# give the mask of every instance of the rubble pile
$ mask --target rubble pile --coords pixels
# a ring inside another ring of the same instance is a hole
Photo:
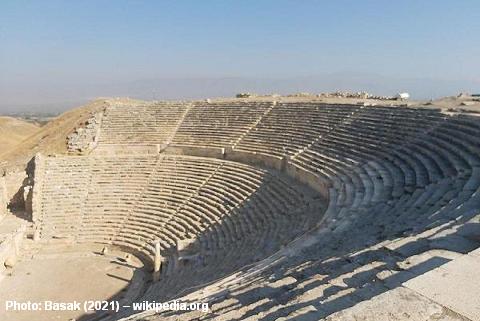
[[[71,134],[67,136],[67,147],[69,152],[84,152],[93,149],[98,139],[98,135],[100,127],[102,114],[100,113],[96,113],[89,119],[85,123],[84,127],[80,127],[75,129]]]
[[[253,93],[247,92],[244,92],[236,94],[236,98],[248,98],[257,97],[258,95]]]
[[[326,98],[346,98],[367,99],[389,100],[393,100],[396,98],[391,96],[387,96],[373,95],[369,93],[364,91],[357,92],[335,91],[337,92],[327,93],[321,93],[317,95],[317,97]]]

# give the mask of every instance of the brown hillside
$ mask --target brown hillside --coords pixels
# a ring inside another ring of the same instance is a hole
[[[5,117],[1,116],[0,119],[0,154],[4,153],[15,146],[28,137],[38,131],[40,127],[33,124],[20,119],[15,118],[11,117]]]
[[[73,130],[84,122],[96,111],[104,107],[107,102],[103,100],[96,100],[84,106],[70,110],[53,119],[34,133],[30,135],[20,143],[5,152],[0,151],[0,167],[7,168],[23,167],[38,151],[44,154],[63,154],[67,151],[66,144],[66,138]]]

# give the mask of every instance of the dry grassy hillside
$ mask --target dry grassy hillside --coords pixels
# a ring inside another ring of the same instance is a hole
[[[73,129],[79,126],[92,115],[92,113],[100,109],[105,106],[106,100],[96,100],[89,104],[66,112],[55,118],[42,127],[20,143],[5,152],[0,151],[0,167],[7,168],[23,167],[37,152],[41,152],[45,154],[62,154],[67,151],[66,144],[66,136],[73,131]]]
[[[39,127],[31,123],[18,119],[11,117],[0,117],[0,154],[4,153],[34,133],[39,130]]]

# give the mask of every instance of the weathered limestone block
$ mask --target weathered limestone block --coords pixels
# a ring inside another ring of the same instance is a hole
[[[10,269],[14,267],[17,262],[17,260],[15,256],[10,256],[5,259],[4,265],[6,268],[10,268]]]
[[[102,249],[102,255],[107,255],[109,251],[108,252],[108,247],[104,246]]]
[[[153,278],[154,282],[159,281],[160,277],[161,268],[162,260],[160,248],[160,242],[156,242],[155,245],[154,267],[154,271]]]
[[[393,290],[385,292],[369,300],[364,301],[350,308],[344,309],[332,314],[326,318],[320,320],[329,321],[349,321],[353,320],[384,321],[422,320],[429,321],[439,320],[452,321],[459,321],[463,319],[459,316],[453,314],[439,304],[426,298],[411,290],[401,287],[399,287]]]
[[[191,239],[178,240],[177,243],[177,249],[178,257],[179,261],[183,261],[184,263],[188,261],[195,260],[198,258],[199,252],[199,245],[196,239],[191,238]]]

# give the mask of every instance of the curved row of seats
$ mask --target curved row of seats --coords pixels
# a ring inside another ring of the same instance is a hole
[[[253,126],[257,123],[260,118],[272,108],[272,103],[264,103],[260,102],[254,103],[204,103],[201,102],[193,104],[178,128],[171,141],[172,145],[187,146],[201,146],[216,147],[220,148],[232,145]]]
[[[235,150],[266,154],[281,157],[287,155],[291,156],[297,153],[320,137],[326,135],[338,124],[357,111],[361,107],[352,105],[324,105],[316,103],[285,103],[279,102],[272,108],[270,112],[263,117],[261,121],[234,145]]]
[[[124,106],[111,106],[106,109],[103,116],[101,124],[101,131],[98,140],[100,144],[135,144],[139,143],[144,144],[157,144],[167,142],[177,127],[183,116],[189,108],[189,104],[185,103],[155,103],[157,104]]]
[[[37,187],[35,203],[40,204],[39,213],[33,213],[42,239],[59,238],[71,238],[78,242],[96,242],[122,246],[142,252],[149,257],[153,256],[155,242],[159,241],[164,256],[175,256],[177,242],[186,239],[198,239],[201,253],[204,259],[214,256],[225,255],[225,251],[241,243],[250,248],[248,255],[255,249],[262,253],[262,248],[276,247],[314,225],[316,218],[299,209],[308,206],[309,197],[267,170],[258,169],[248,165],[220,160],[185,156],[148,156],[101,157],[96,156],[42,157],[43,164],[37,164],[37,170],[44,170],[38,176],[43,178]],[[294,222],[298,228],[292,228]]]

